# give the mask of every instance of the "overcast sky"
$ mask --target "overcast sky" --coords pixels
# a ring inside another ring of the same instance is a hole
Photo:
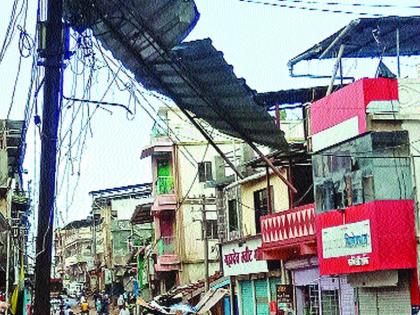
[[[201,15],[196,27],[186,40],[211,38],[215,47],[224,52],[225,59],[232,65],[237,76],[245,78],[250,87],[260,92],[324,84],[322,81],[293,79],[289,77],[287,61],[345,25],[358,16],[268,6],[234,0],[196,0]],[[82,160],[79,174],[80,152],[72,151],[72,163],[61,163],[58,179],[60,191],[57,201],[57,209],[61,213],[59,222],[86,217],[90,210],[90,199],[87,192],[93,190],[151,181],[150,160],[139,160],[141,148],[148,144],[152,121],[142,109],[138,108],[134,120],[129,120],[123,110],[112,108],[112,115],[107,111],[99,110],[92,119],[91,126],[84,142]],[[0,63],[1,85],[1,96],[0,117],[4,118],[9,108],[19,57],[17,45],[18,32],[7,51],[4,60]],[[11,113],[12,119],[23,119],[23,114],[32,58],[22,59],[21,75],[17,86],[15,100]],[[355,11],[381,12],[387,14],[411,15],[420,14],[420,10],[416,11],[402,8],[408,5],[417,5],[419,1],[369,1],[355,0],[350,2],[376,4],[381,3],[398,4],[399,8],[385,9],[357,8],[346,5],[331,8],[325,5],[311,5],[317,7]],[[37,186],[38,155],[40,143],[34,132],[32,120],[27,139],[28,145],[25,164],[28,171],[27,180],[33,180],[35,190]],[[0,44],[5,35],[13,0],[2,0],[0,4]],[[99,99],[107,88],[109,75],[105,70],[98,75],[92,90],[92,99]],[[312,62],[309,66],[305,64],[297,68],[303,72],[310,71],[325,74],[331,74],[331,63],[320,64]],[[105,100],[129,103],[128,92],[121,92],[114,85],[106,96]],[[36,1],[29,1],[27,32],[33,37],[36,12]],[[65,93],[70,93],[73,83],[71,69],[66,69]],[[345,61],[346,72],[352,73],[358,64],[354,61]],[[413,74],[413,66],[402,68],[406,74]],[[63,111],[67,118],[71,117],[74,107]],[[293,1],[283,1],[271,0],[275,3],[293,5]],[[366,67],[364,75],[373,75],[372,69]],[[394,62],[390,60],[390,68],[395,68]],[[87,107],[82,109],[87,116]],[[63,126],[64,134],[68,126]],[[72,165],[74,171],[68,171]],[[351,1],[339,0],[343,3]],[[327,1],[319,0],[320,4]],[[40,99],[39,106],[43,107]]]

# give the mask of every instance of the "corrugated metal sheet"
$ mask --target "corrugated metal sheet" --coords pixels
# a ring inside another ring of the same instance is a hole
[[[287,144],[282,133],[275,125],[273,119],[254,99],[255,93],[246,85],[245,80],[237,78],[233,72],[233,67],[224,60],[222,52],[216,50],[209,39],[179,44],[194,26],[199,16],[193,1],[177,0],[161,0],[157,1],[135,0],[126,1],[118,0],[104,1],[94,0],[84,1],[66,0],[67,20],[73,25],[92,28],[96,37],[101,41],[103,46],[135,74],[137,80],[147,88],[171,97],[178,106],[205,120],[215,128],[229,135],[278,149],[285,149]]]
[[[411,56],[420,54],[420,35],[418,31],[420,27],[420,16],[409,16],[407,17],[393,16],[377,18],[362,18],[351,21],[349,24],[312,47],[289,61],[291,67],[297,63],[304,60],[306,61],[323,58],[336,58],[338,49],[343,43],[347,46],[344,51],[343,57],[348,58],[363,58],[380,57],[382,50],[378,45],[379,40],[381,47],[386,47],[382,56],[397,56],[396,41],[396,33],[399,29],[400,43],[400,50],[399,52],[401,56]]]
[[[177,105],[193,113],[198,117],[204,119],[211,125],[221,131],[232,136],[257,143],[280,149],[284,149],[287,144],[282,131],[275,126],[273,118],[262,108],[257,104],[254,98],[254,93],[246,84],[244,79],[237,78],[233,71],[233,67],[227,63],[223,57],[223,53],[215,49],[210,39],[206,39],[180,44],[172,50],[172,60],[156,66],[156,74],[166,86],[167,94],[174,99]]]
[[[74,28],[80,31],[90,27],[95,35],[106,49],[110,50],[116,59],[120,60],[126,68],[131,70],[136,75],[136,79],[147,88],[155,88],[159,85],[149,67],[155,62],[162,59],[161,54],[177,45],[187,36],[198,20],[199,15],[194,1],[189,0],[70,0],[64,0],[65,18]]]

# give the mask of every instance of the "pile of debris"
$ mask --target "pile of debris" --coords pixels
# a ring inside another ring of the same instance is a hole
[[[204,293],[205,281],[200,279],[199,281],[176,287],[164,294],[156,297],[151,301],[147,302],[140,298],[139,298],[137,303],[146,311],[150,314],[155,314],[159,315],[164,314],[203,314],[207,312],[228,293],[228,290],[221,288],[211,289],[203,295],[198,303],[194,306],[190,305],[189,301],[200,294]],[[223,276],[221,273],[216,273],[208,279],[210,283],[219,279]]]

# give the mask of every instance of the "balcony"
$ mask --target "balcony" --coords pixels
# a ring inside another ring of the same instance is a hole
[[[180,270],[180,262],[178,256],[175,251],[175,238],[172,236],[166,237],[168,236],[163,236],[158,240],[156,245],[157,255],[157,262],[155,266],[155,270],[159,272],[178,270]]]
[[[157,215],[163,211],[175,211],[177,208],[177,203],[176,196],[174,190],[174,181],[172,176],[159,176],[156,182],[155,187],[155,200],[151,208],[152,212],[152,215]]]
[[[172,176],[160,176],[157,178],[155,190],[156,195],[171,194],[175,193],[174,192],[174,181]]]
[[[284,260],[306,256],[316,255],[316,241],[314,204],[309,204],[300,207],[289,209],[289,210],[261,217],[261,225],[262,245],[263,259],[270,260],[277,260],[282,259]]]
[[[175,253],[174,250],[174,237],[162,237],[158,240],[157,245],[158,254],[159,256],[166,255],[171,255]]]

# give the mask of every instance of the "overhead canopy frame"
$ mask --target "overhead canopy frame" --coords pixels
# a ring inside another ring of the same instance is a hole
[[[342,56],[344,58],[370,58],[383,56],[388,57],[411,56],[420,55],[420,16],[409,16],[405,17],[397,16],[390,16],[378,18],[362,18],[351,21],[349,24],[320,42],[304,52],[291,59],[288,63],[288,65],[292,72],[294,66],[301,61],[308,61],[316,59],[327,59],[336,58],[341,45],[345,45],[345,49]]]

